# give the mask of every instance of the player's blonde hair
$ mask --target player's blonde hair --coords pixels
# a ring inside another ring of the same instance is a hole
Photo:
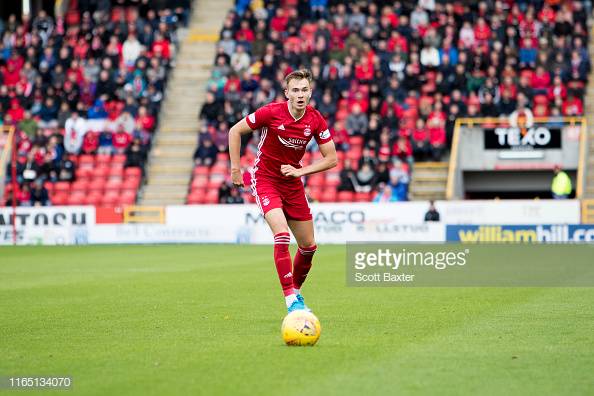
[[[307,69],[301,69],[292,72],[287,75],[284,80],[285,84],[285,87],[288,88],[289,82],[292,80],[298,80],[305,79],[311,84],[313,80],[313,77],[311,71]]]

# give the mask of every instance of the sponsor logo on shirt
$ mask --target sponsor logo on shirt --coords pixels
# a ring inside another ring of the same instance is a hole
[[[248,118],[251,123],[255,123],[256,121],[255,113],[250,113],[252,114],[249,114]]]
[[[278,129],[281,130],[283,130],[284,132],[285,128],[283,124],[281,124]]]
[[[330,137],[330,133],[328,129],[325,130],[319,134],[320,138],[322,139],[326,139]]]
[[[307,143],[307,141],[302,139],[288,138],[283,138],[277,135],[279,141],[285,146],[290,148],[302,150],[305,146]]]

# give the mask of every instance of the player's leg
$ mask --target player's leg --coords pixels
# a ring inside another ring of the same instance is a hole
[[[294,286],[298,300],[303,302],[303,297],[301,296],[300,289],[307,276],[312,264],[313,255],[316,249],[314,234],[313,220],[310,207],[306,197],[303,185],[299,182],[283,191],[283,208],[290,228],[298,243],[298,249],[295,256],[293,268]]]
[[[286,305],[289,310],[304,309],[303,302],[298,299],[294,291],[294,280],[292,270],[292,262],[289,250],[290,239],[289,228],[282,208],[274,208],[267,211],[264,217],[270,228],[274,236],[274,259],[277,272],[285,298]]]
[[[314,255],[317,247],[315,242],[313,220],[300,221],[298,220],[288,220],[288,224],[297,242],[298,248],[293,263],[293,281],[296,294],[300,295],[300,290],[312,266],[313,255]]]

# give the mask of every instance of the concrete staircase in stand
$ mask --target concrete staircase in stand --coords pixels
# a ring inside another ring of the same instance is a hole
[[[233,2],[229,0],[195,0],[189,27],[186,32],[182,32],[180,50],[166,92],[166,97],[160,116],[160,121],[149,160],[147,172],[147,183],[141,194],[140,204],[146,206],[184,204],[193,168],[192,156],[197,144],[198,114],[204,101],[206,84],[211,72],[215,54],[215,45],[226,14],[233,6]]]
[[[446,200],[446,192],[449,162],[416,162],[413,167],[413,171],[411,177],[411,182],[409,190],[409,196],[410,200]]]

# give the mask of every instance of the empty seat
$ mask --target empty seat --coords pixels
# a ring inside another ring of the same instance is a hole
[[[137,167],[129,167],[124,169],[124,175],[127,179],[128,176],[133,176],[142,177],[142,172],[141,168]]]

